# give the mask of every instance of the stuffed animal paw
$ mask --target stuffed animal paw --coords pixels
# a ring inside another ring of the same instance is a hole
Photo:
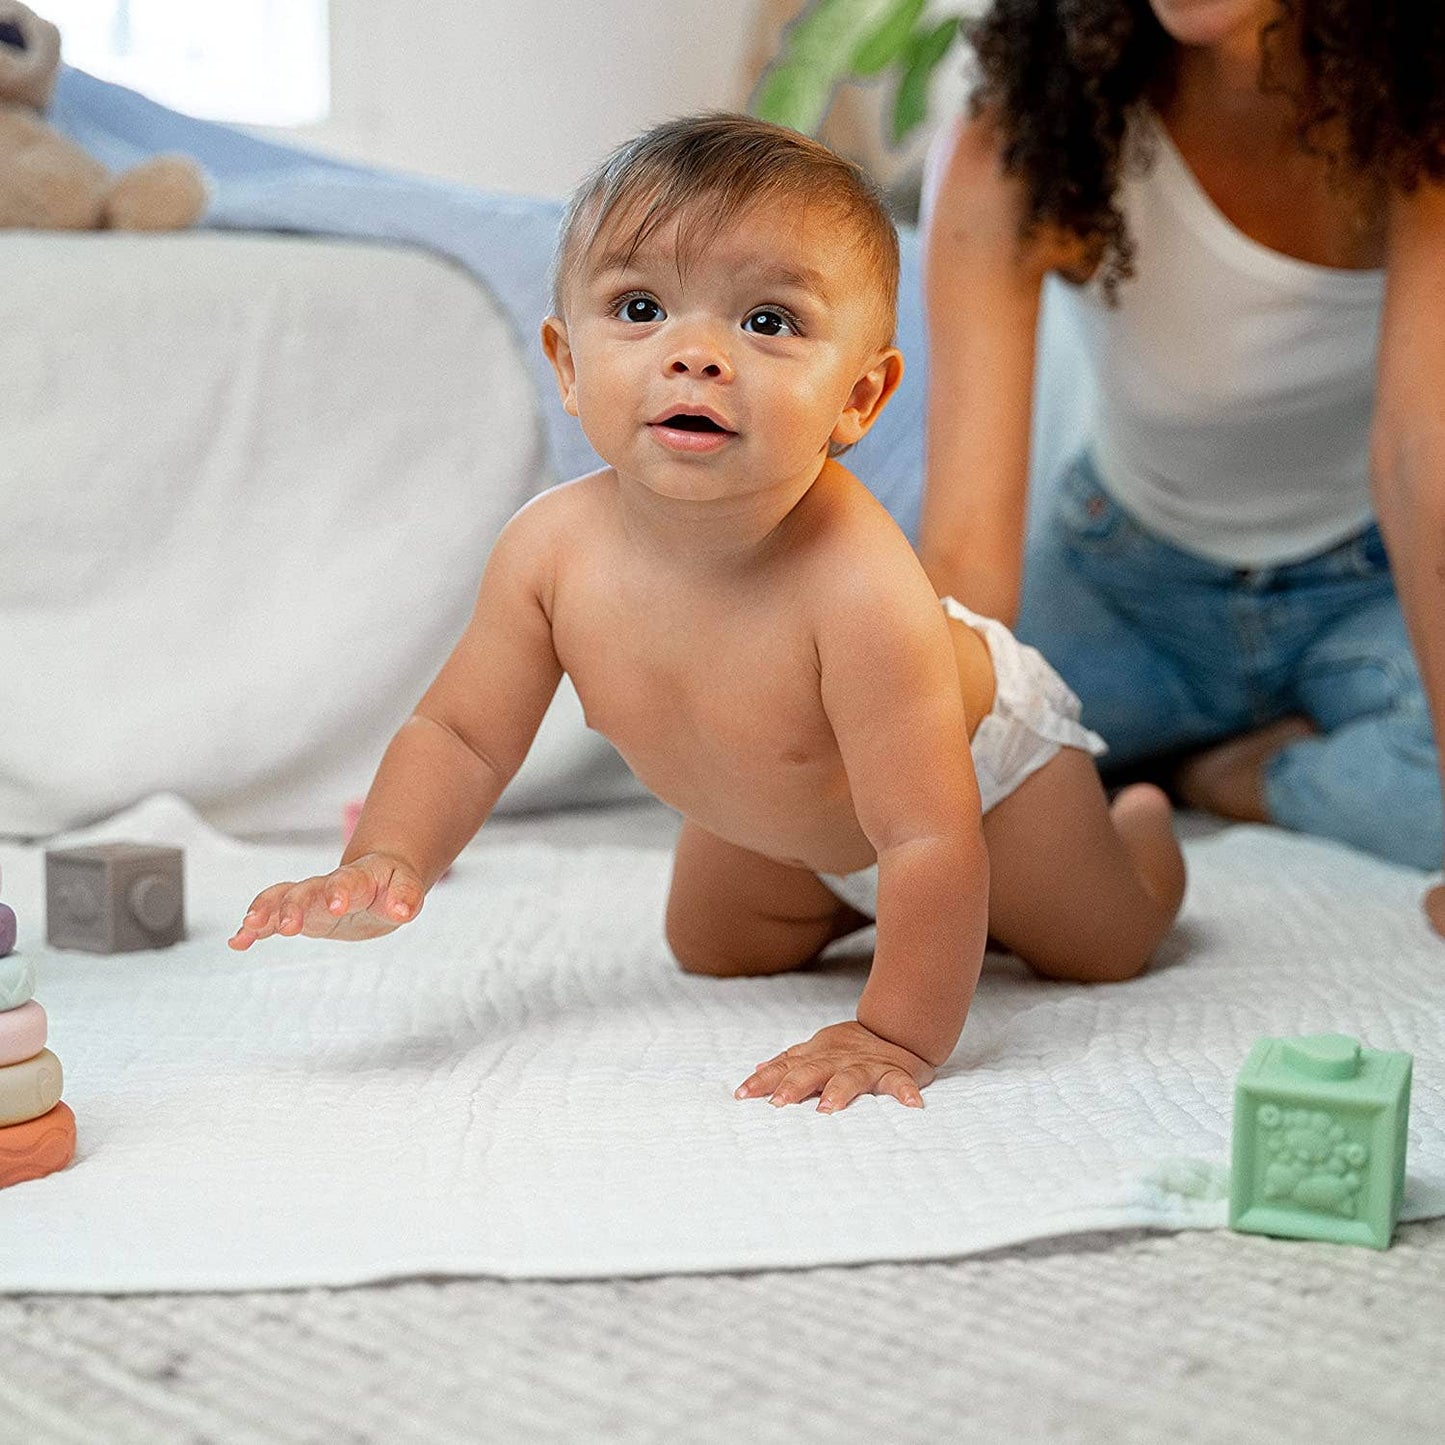
[[[160,156],[117,176],[45,121],[44,114],[52,96],[60,64],[60,32],[17,0],[0,0],[0,229],[64,229],[176,230],[192,226],[206,207],[206,191],[200,168],[187,157]]]

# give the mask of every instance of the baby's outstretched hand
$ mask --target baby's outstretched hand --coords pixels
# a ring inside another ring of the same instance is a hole
[[[769,1097],[774,1106],[795,1103],[820,1094],[818,1112],[840,1111],[862,1094],[890,1095],[909,1107],[923,1107],[921,1089],[933,1080],[936,1071],[924,1059],[878,1036],[854,1020],[822,1028],[809,1041],[793,1047],[757,1066],[755,1072],[734,1092],[737,1098]]]
[[[405,865],[383,854],[366,854],[326,875],[301,881],[277,883],[258,894],[228,946],[242,952],[258,940],[277,934],[288,936],[301,935],[351,941],[383,936],[417,915],[425,895],[420,881]]]

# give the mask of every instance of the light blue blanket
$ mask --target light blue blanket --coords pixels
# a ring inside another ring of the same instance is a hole
[[[565,479],[599,465],[576,420],[564,412],[538,338],[538,326],[550,309],[550,266],[563,203],[550,198],[512,196],[341,162],[177,113],[128,90],[67,67],[62,71],[49,119],[111,169],[124,169],[158,152],[177,151],[193,156],[206,170],[212,196],[203,224],[215,228],[307,233],[372,239],[419,245],[460,264],[488,289],[510,320],[533,375],[556,476]],[[912,536],[916,524],[921,477],[923,332],[917,302],[917,242],[910,232],[904,236],[905,277],[899,340],[911,364],[903,392],[850,460]]]
[[[461,265],[486,287],[511,321],[533,377],[557,479],[573,477],[599,465],[577,422],[563,411],[537,336],[540,323],[550,310],[550,267],[563,204],[556,199],[512,196],[341,162],[177,113],[131,91],[65,67],[50,114],[52,123],[112,169],[124,169],[158,152],[179,151],[194,157],[206,170],[212,194],[203,224],[213,228],[276,231],[374,239],[422,246]],[[903,265],[897,341],[906,358],[905,380],[873,431],[849,455],[848,464],[876,494],[911,538],[916,538],[923,473],[926,350],[920,291],[919,245],[916,234],[906,228],[901,235]],[[1046,444],[1036,447],[1036,472],[1052,470],[1067,433],[1077,430],[1076,387],[1066,387],[1062,417],[1047,405],[1040,409]],[[1045,340],[1043,370],[1075,371],[1058,353],[1062,342]]]

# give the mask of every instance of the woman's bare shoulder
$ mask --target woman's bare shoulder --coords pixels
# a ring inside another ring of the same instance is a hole
[[[944,247],[980,260],[989,257],[1005,261],[1020,271],[1040,276],[1057,271],[1074,280],[1086,279],[1098,263],[1086,241],[1055,226],[1025,224],[1029,210],[1026,178],[1009,170],[1005,160],[1006,138],[997,111],[987,107],[961,116],[939,140],[943,152],[930,199],[927,227],[931,248]]]

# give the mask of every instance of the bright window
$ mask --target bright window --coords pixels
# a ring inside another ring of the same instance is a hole
[[[321,121],[329,110],[327,0],[105,0],[36,0],[35,7],[61,29],[64,60],[80,69],[130,87],[178,110],[211,119],[259,125],[290,126]]]

